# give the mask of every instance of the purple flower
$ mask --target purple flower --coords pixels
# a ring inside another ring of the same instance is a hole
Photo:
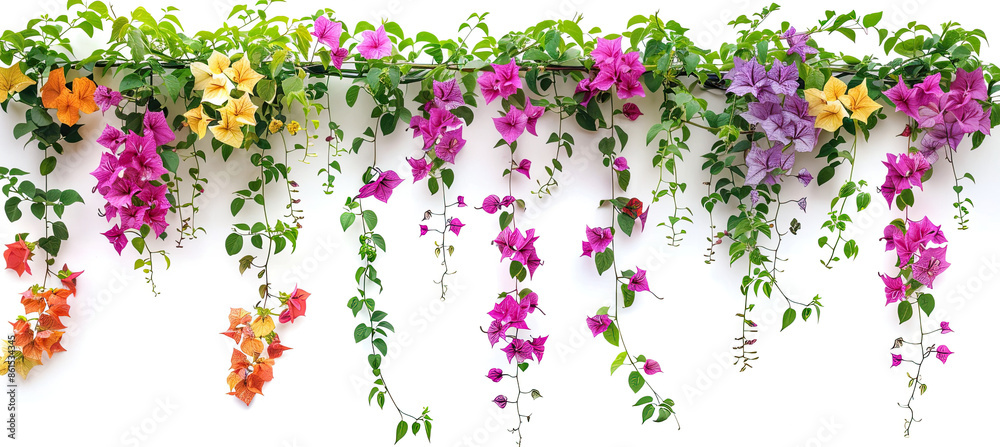
[[[101,85],[96,88],[94,96],[95,103],[98,105],[103,113],[112,107],[118,107],[123,99],[121,93],[108,88],[108,87]]]
[[[505,332],[506,334],[507,327],[501,324],[499,320],[492,321],[488,330],[487,331],[488,338],[491,343],[491,347],[495,345],[499,341],[501,337],[506,338]]]
[[[884,236],[880,240],[886,240],[886,251],[890,251],[895,249],[895,240],[899,239],[903,237],[903,232],[899,228],[892,224],[888,224],[883,231]]]
[[[104,152],[101,157],[101,161],[98,168],[90,174],[98,180],[97,189],[102,192],[109,188],[118,178],[118,176],[126,167],[120,166],[118,158],[113,154]]]
[[[360,54],[367,59],[379,59],[391,55],[392,51],[392,46],[383,25],[374,31],[368,29],[362,33],[362,42],[357,47]]]
[[[488,378],[494,382],[500,382],[503,377],[503,371],[498,368],[491,368],[486,376]]]
[[[622,51],[621,40],[623,38],[619,37],[612,40],[601,38],[598,37],[596,47],[590,54],[596,65],[601,65],[611,61],[616,61],[622,57]]]
[[[581,257],[583,256],[592,257],[593,250],[591,244],[587,241],[582,241],[582,252]]]
[[[967,72],[962,68],[958,68],[955,80],[952,81],[949,92],[961,95],[963,101],[973,100],[986,101],[988,98],[987,87],[984,79],[982,66],[971,72]]]
[[[141,137],[132,133],[126,137],[125,148],[120,159],[121,164],[129,167],[135,170],[140,181],[149,181],[160,177],[168,172],[163,166],[161,157],[156,151],[156,146],[153,135],[147,134]]]
[[[796,53],[800,55],[802,62],[805,62],[809,54],[817,54],[818,50],[807,45],[809,38],[809,33],[796,34],[796,31],[794,27],[790,27],[787,31],[781,35],[781,38],[786,39],[789,47],[785,54],[790,55]]]
[[[928,248],[920,253],[918,261],[912,265],[912,278],[932,289],[934,280],[951,265],[945,260],[947,247]]]
[[[900,75],[896,85],[882,93],[894,103],[896,112],[902,112],[915,119],[920,119],[918,108],[928,105],[931,99],[926,95],[923,89],[917,88],[909,88]]]
[[[493,72],[482,72],[478,78],[478,82],[484,98],[488,104],[499,96],[506,99],[522,87],[519,71],[516,61],[512,59],[509,63],[504,65],[492,64]]]
[[[518,172],[524,175],[530,179],[530,171],[531,161],[527,159],[523,159],[519,162],[518,167],[514,168],[514,171]]]
[[[643,370],[646,375],[651,375],[662,372],[662,370],[658,362],[652,359],[647,359],[643,366]]]
[[[949,333],[954,331],[950,328],[949,322],[943,321],[941,323],[940,321],[941,334],[945,334]]]
[[[501,302],[494,304],[494,309],[487,313],[488,315],[498,321],[500,325],[506,328],[524,329],[527,330],[529,329],[525,321],[528,313],[527,309],[521,307],[519,302],[508,294]]]
[[[436,156],[445,162],[454,163],[456,155],[464,146],[467,142],[462,137],[462,127],[454,130],[444,132],[435,149]]]
[[[481,209],[490,214],[496,213],[501,206],[500,198],[496,195],[491,194],[484,199]]]
[[[771,69],[767,73],[767,77],[771,83],[771,89],[774,93],[789,96],[795,95],[798,88],[798,82],[799,78],[797,66],[794,62],[786,65],[781,62],[776,60],[772,65]]]
[[[797,201],[797,203],[800,208],[803,212],[806,212],[807,204],[807,199],[808,198],[804,197]]]
[[[629,169],[628,163],[626,158],[622,157],[617,157],[613,163],[613,169],[617,171],[624,171]]]
[[[533,350],[532,345],[525,340],[514,338],[507,346],[501,349],[501,351],[505,352],[509,362],[516,357],[518,364],[532,358]]]
[[[458,196],[457,197],[457,206],[460,207],[465,207],[468,205],[465,203],[464,196],[460,195]]]
[[[760,200],[760,194],[758,190],[755,189],[751,191],[749,195],[751,203],[751,207],[756,207]]]
[[[376,180],[361,187],[357,198],[366,198],[374,195],[375,198],[386,203],[390,197],[394,188],[401,184],[403,180],[392,170],[388,170],[380,173]]]
[[[419,225],[420,232],[420,236],[422,236],[426,235],[429,229],[427,225],[420,224],[422,225]]]
[[[777,182],[778,178],[773,171],[779,169],[786,172],[790,170],[794,164],[794,151],[783,155],[781,146],[776,144],[768,149],[761,149],[754,142],[746,158],[747,170],[745,181],[745,185],[756,185],[762,182],[769,185],[773,185]]]
[[[574,95],[581,93],[584,94],[580,104],[586,107],[589,102],[597,93],[597,89],[593,88],[591,78],[583,78],[577,85],[574,91]]]
[[[532,352],[535,358],[539,363],[542,359],[545,349],[544,345],[548,337],[547,335],[543,337],[534,337],[529,343],[531,347]]]
[[[642,85],[640,81],[640,78],[643,72],[639,71],[632,71],[622,75],[616,85],[617,89],[617,96],[621,99],[628,99],[636,96],[645,97],[645,93]],[[636,52],[632,52],[631,54],[639,54]]]
[[[603,252],[611,243],[613,239],[612,230],[610,227],[606,228],[597,227],[593,228],[586,226],[586,236],[587,240],[590,244],[592,250],[597,253]]]
[[[949,350],[949,348],[945,345],[939,345],[936,351],[936,357],[944,364],[946,363],[947,359],[953,352]]]
[[[940,226],[936,225],[926,216],[919,221],[910,221],[907,232],[906,238],[918,243],[923,247],[928,243],[943,244],[948,242],[943,233]]]
[[[509,196],[509,195],[504,197],[501,201],[501,206],[506,207],[511,206],[516,200],[513,196]]]
[[[507,114],[498,118],[493,118],[494,123],[497,130],[508,145],[513,144],[521,134],[525,131],[527,122],[527,116],[520,110],[511,105]]]
[[[896,354],[891,354],[892,358],[892,362],[891,367],[899,366],[902,362],[902,355]]]
[[[777,102],[778,98],[772,87],[774,82],[768,76],[764,66],[757,62],[756,59],[745,61],[738,57],[734,57],[734,68],[723,77],[732,81],[730,85],[727,89],[727,93],[731,93],[740,96],[749,94],[760,101],[765,102]]]
[[[114,247],[119,254],[124,249],[128,242],[127,238],[125,235],[124,230],[120,228],[118,224],[115,224],[111,229],[106,232],[102,233]]]
[[[635,273],[631,277],[628,284],[627,289],[634,292],[650,291],[646,277],[646,271],[642,269],[637,267]]]
[[[117,152],[118,148],[125,142],[126,137],[124,131],[107,124],[99,138],[95,141],[113,152]]]
[[[458,218],[452,218],[449,223],[449,230],[453,232],[457,236],[459,235],[461,228],[465,226]]]
[[[527,132],[537,137],[536,129],[536,125],[539,118],[543,115],[545,108],[541,106],[535,106],[529,101],[526,102],[524,109],[524,113],[527,119],[526,124],[526,128]]]
[[[538,297],[537,293],[533,292],[529,292],[525,297],[521,299],[519,303],[520,307],[526,309],[528,313],[533,313],[537,309]]]
[[[173,142],[176,137],[166,120],[164,113],[160,111],[158,112],[146,112],[143,118],[143,136],[152,136],[156,146],[161,146]]]
[[[130,205],[120,209],[120,217],[123,229],[139,229],[142,225],[145,217],[146,207],[140,206],[134,206]]]
[[[623,114],[631,121],[635,121],[639,116],[643,115],[639,108],[635,103],[628,102],[622,105],[622,110]]]
[[[141,190],[130,178],[116,178],[107,192],[103,194],[105,199],[116,208],[121,208],[131,203],[132,197]]]
[[[607,315],[595,315],[597,316],[587,318],[587,324],[592,332],[594,337],[605,332],[609,328],[612,323],[611,318]]]
[[[813,177],[806,168],[802,168],[799,172],[797,176],[798,180],[804,185],[802,186],[808,186],[813,179]]]
[[[506,407],[508,401],[506,397],[502,395],[499,395],[493,399],[493,401],[498,407],[502,409]]]
[[[905,299],[907,286],[903,281],[901,277],[893,277],[883,274],[879,274],[879,275],[883,281],[885,287],[886,305]]]
[[[315,37],[319,43],[324,45],[329,48],[336,49],[340,47],[340,39],[342,32],[342,24],[339,22],[334,22],[323,16],[319,16],[314,23],[314,29],[310,34]]]
[[[433,80],[433,89],[434,97],[433,102],[435,107],[441,108],[447,110],[451,110],[465,104],[462,94],[457,82],[457,78],[452,79],[444,82]]]
[[[348,55],[348,50],[345,48],[338,48],[334,50],[331,50],[330,54],[331,58],[331,63],[336,69],[340,70],[345,59]]]
[[[413,176],[413,181],[414,183],[424,178],[430,173],[431,169],[431,165],[427,162],[425,158],[421,157],[416,159],[412,158],[406,158],[407,161],[411,167],[411,172]]]

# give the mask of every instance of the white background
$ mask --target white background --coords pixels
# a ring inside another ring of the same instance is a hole
[[[530,327],[549,336],[545,360],[522,376],[526,389],[538,388],[545,397],[524,406],[533,419],[523,427],[526,445],[870,445],[967,445],[991,436],[997,360],[992,328],[997,311],[997,243],[991,231],[1000,215],[999,180],[985,168],[996,165],[996,139],[970,154],[965,142],[958,155],[959,169],[971,171],[980,182],[965,189],[975,202],[970,231],[956,232],[951,209],[950,177],[944,169],[917,196],[916,213],[944,226],[952,268],[935,283],[938,305],[931,320],[948,319],[956,332],[936,339],[957,352],[945,366],[931,358],[923,376],[930,390],[914,403],[920,419],[908,441],[902,438],[907,379],[903,368],[890,369],[889,347],[897,336],[913,337],[916,322],[898,326],[894,307],[885,307],[879,272],[891,269],[892,258],[877,240],[885,223],[898,216],[871,187],[872,207],[857,216],[852,234],[862,247],[858,258],[828,271],[817,260],[826,254],[815,245],[826,206],[847,171],[822,188],[789,182],[786,190],[810,194],[809,213],[789,209],[782,218],[802,220],[803,230],[787,243],[784,290],[805,300],[819,292],[826,305],[821,321],[800,322],[778,335],[784,302],[758,300],[759,359],[751,371],[738,374],[731,359],[742,301],[737,288],[743,265],[729,269],[723,253],[713,265],[701,263],[709,222],[697,202],[704,189],[699,157],[713,140],[698,132],[680,174],[690,187],[681,202],[696,211],[681,248],[666,247],[664,229],[651,226],[643,235],[618,242],[619,266],[648,268],[650,284],[666,301],[643,294],[622,317],[631,350],[659,360],[665,372],[650,378],[658,391],[676,401],[683,430],[671,422],[642,425],[623,371],[609,378],[608,365],[619,351],[589,334],[583,319],[612,300],[611,278],[597,276],[591,259],[577,257],[585,225],[608,225],[609,211],[595,206],[606,193],[607,170],[600,166],[595,137],[571,126],[578,148],[552,197],[528,200],[528,212],[518,217],[519,227],[537,227],[539,254],[545,262],[528,286],[538,292],[546,315],[532,314]],[[197,219],[209,232],[177,249],[166,243],[174,264],[169,271],[156,270],[161,296],[153,298],[140,273],[133,272],[131,247],[120,258],[100,234],[109,225],[96,213],[103,200],[89,192],[101,149],[92,142],[103,125],[99,113],[84,118],[85,141],[67,148],[50,186],[82,191],[87,202],[66,212],[72,236],[58,260],[84,270],[63,344],[68,350],[35,369],[19,389],[19,440],[37,445],[212,445],[224,443],[276,446],[391,445],[396,417],[365,404],[370,382],[365,346],[352,343],[354,320],[344,303],[352,295],[357,233],[342,233],[337,220],[345,196],[356,193],[369,152],[342,160],[345,170],[332,197],[320,194],[319,163],[293,165],[306,215],[297,252],[273,257],[274,286],[287,292],[296,284],[312,293],[306,318],[279,328],[284,344],[294,348],[277,361],[275,378],[249,408],[225,393],[232,341],[222,336],[229,307],[252,307],[259,282],[239,275],[235,258],[227,257],[222,245],[231,223],[259,218],[251,205],[235,220],[229,212],[230,195],[254,175],[248,161],[238,153],[225,166],[217,154],[210,154],[209,185]],[[378,300],[397,328],[384,369],[397,401],[410,413],[428,404],[435,419],[434,445],[512,446],[513,410],[499,411],[490,399],[514,392],[510,380],[495,384],[483,377],[489,368],[507,363],[481,332],[497,291],[510,286],[491,241],[497,232],[495,217],[466,207],[457,214],[467,225],[456,239],[451,292],[443,304],[432,280],[440,274],[431,239],[415,237],[423,210],[440,206],[422,184],[412,185],[404,157],[418,153],[418,144],[401,131],[381,143],[380,164],[407,177],[388,205],[375,204],[390,252],[376,264],[387,288]],[[619,33],[630,16],[656,11],[687,26],[698,45],[715,48],[735,35],[725,24],[738,14],[760,11],[765,1],[726,1],[676,7],[651,2],[539,1],[483,2],[374,2],[290,2],[275,9],[296,16],[331,6],[346,23],[389,17],[411,34],[423,29],[451,37],[470,12],[489,10],[492,34],[522,29],[544,18],[568,18],[581,11],[585,25]],[[801,29],[815,23],[823,9],[885,11],[882,25],[898,27],[913,19],[933,25],[952,19],[997,38],[996,6],[972,1],[936,2],[909,0],[796,4],[778,12],[768,26],[788,20]],[[479,108],[458,163],[454,193],[478,204],[489,193],[503,194],[505,149],[493,149],[495,104]],[[624,126],[632,136],[625,153],[633,168],[632,195],[646,196],[656,181],[642,137],[657,112],[654,99],[638,102],[647,117]],[[880,185],[885,151],[903,151],[899,113],[859,149],[857,176]],[[235,1],[176,1],[189,32],[219,25]],[[539,124],[541,138],[521,137],[518,157],[533,159],[535,179],[555,149],[542,143],[557,123],[550,115]],[[23,311],[16,297],[35,280],[0,272],[0,316],[10,320]],[[21,29],[28,18],[61,10],[63,2],[13,3],[0,19],[2,29]],[[333,82],[335,117],[352,139],[367,126],[342,102],[347,83]],[[8,138],[1,164],[36,171],[41,154]],[[857,46],[838,36],[816,36],[822,45],[857,55],[876,52],[874,38],[861,36]],[[0,225],[4,243],[18,232],[40,230],[27,217],[16,225]],[[0,134],[9,135],[20,109],[0,118]],[[651,212],[650,223],[663,222],[671,211],[662,201]],[[516,177],[515,194],[528,199],[534,182]],[[115,11],[121,13],[151,2],[117,1]],[[821,165],[802,156],[797,164],[816,172]],[[423,434],[402,441],[409,445],[424,445]],[[985,49],[985,59],[996,61],[996,50]],[[277,204],[284,190],[269,190]]]

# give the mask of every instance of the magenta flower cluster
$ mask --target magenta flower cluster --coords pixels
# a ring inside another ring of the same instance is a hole
[[[114,217],[120,220],[108,231],[103,233],[119,254],[127,244],[126,230],[138,230],[144,225],[148,225],[154,235],[161,235],[168,226],[166,218],[170,205],[167,195],[168,187],[157,179],[168,173],[157,148],[174,141],[175,137],[162,112],[146,112],[143,119],[143,130],[141,135],[130,131],[126,134],[120,129],[107,125],[97,141],[109,151],[102,153],[99,167],[90,174],[98,181],[95,188],[105,199],[104,215],[109,223]]]
[[[601,91],[608,91],[612,86],[616,86],[616,92],[619,99],[628,99],[636,96],[646,97],[640,79],[646,70],[642,62],[641,52],[635,51],[623,54],[621,42],[623,38],[619,37],[611,40],[598,38],[596,48],[589,54],[594,62],[595,71],[591,72],[591,76],[581,80],[576,87],[574,94],[583,93],[582,105],[586,106],[593,97]],[[626,116],[633,120],[641,114],[637,107],[626,110]]]
[[[313,30],[310,34],[315,37],[318,43],[330,49],[331,64],[339,70],[348,54],[348,49],[340,47],[340,40],[342,32],[342,23],[333,21],[324,16],[320,16],[315,21]]]
[[[934,164],[939,157],[938,150],[946,145],[953,150],[957,149],[964,136],[978,131],[989,135],[991,126],[990,120],[991,108],[980,103],[988,100],[988,93],[981,66],[970,73],[959,67],[955,78],[949,85],[949,90],[945,93],[941,87],[941,74],[937,73],[926,78],[920,83],[911,88],[902,79],[893,87],[883,93],[895,104],[896,110],[904,113],[916,121],[919,127],[928,129],[921,140],[921,152],[928,163]]]
[[[430,173],[433,166],[433,160],[430,155],[432,148],[434,156],[446,163],[455,163],[456,156],[465,146],[466,140],[462,138],[463,123],[451,110],[465,104],[462,94],[455,78],[445,82],[433,81],[434,98],[422,107],[427,116],[416,115],[411,118],[409,126],[413,133],[414,138],[422,137],[424,153],[420,158],[407,158],[415,182],[424,178]]]

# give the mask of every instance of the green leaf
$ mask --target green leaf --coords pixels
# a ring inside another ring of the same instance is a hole
[[[53,172],[56,166],[57,161],[55,156],[50,156],[43,159],[40,165],[39,171],[42,176],[47,175]]]
[[[454,174],[453,170],[449,169],[443,169],[441,172],[441,177],[443,182],[447,187],[451,187],[454,180]]]
[[[63,205],[69,205],[78,202],[82,203],[84,202],[82,198],[79,193],[72,189],[62,190],[59,200]]]
[[[4,209],[6,216],[10,222],[14,222],[18,220],[22,216],[22,212],[19,210],[18,206],[21,200],[19,197],[10,197],[5,203]]]
[[[618,368],[622,366],[627,356],[627,353],[623,351],[615,358],[611,365],[610,370],[612,376]]]
[[[396,431],[396,439],[394,444],[399,442],[406,435],[409,428],[408,424],[405,420],[401,420],[397,426]]]
[[[908,320],[912,317],[913,313],[912,304],[906,300],[901,300],[897,308],[897,312],[900,324],[901,324]]]
[[[619,346],[619,337],[620,339],[619,331],[615,323],[613,321],[609,327],[603,334],[606,340],[611,344],[615,346]]]
[[[58,238],[53,236],[51,237],[46,237],[40,238],[38,242],[38,246],[44,250],[52,256],[57,256],[61,245],[61,240]]]
[[[52,224],[52,230],[54,236],[61,240],[67,240],[69,237],[68,229],[65,223],[61,221],[57,221]]]
[[[935,302],[934,297],[930,294],[921,294],[917,300],[918,305],[922,311],[923,310],[926,315],[930,316],[935,306]]]
[[[346,101],[349,107],[353,107],[358,97],[361,86],[357,85],[352,85],[348,90],[346,94]]]
[[[652,417],[655,412],[655,408],[653,404],[648,404],[643,408],[642,415],[642,419],[643,423]]]
[[[374,211],[370,210],[364,210],[362,214],[363,214],[363,219],[366,226],[369,231],[374,230],[377,225],[378,221],[377,216]]]
[[[784,313],[782,319],[782,331],[795,321],[796,317],[796,312],[793,308],[789,307]]]
[[[359,343],[367,338],[371,335],[372,331],[370,327],[363,323],[361,323],[354,329],[354,338],[356,343]]]
[[[231,233],[227,238],[225,242],[225,246],[227,253],[231,256],[236,254],[240,252],[242,248],[243,244],[243,237],[240,235],[235,233]]]
[[[606,271],[613,265],[614,261],[614,254],[612,249],[607,248],[602,252],[594,255],[595,263],[600,276]]]
[[[645,383],[645,381],[640,372],[636,371],[632,371],[628,378],[628,382],[629,386],[634,393],[638,393]]]
[[[170,150],[163,150],[160,155],[163,165],[165,169],[172,173],[176,173],[180,162],[178,154],[174,151]]]
[[[277,85],[275,81],[270,79],[260,79],[256,85],[255,88],[258,97],[260,97],[264,102],[269,102],[273,101],[276,95]]]
[[[119,86],[119,90],[122,91],[137,89],[146,85],[144,79],[140,77],[135,73],[131,73],[122,78]]]
[[[245,203],[245,199],[238,197],[233,199],[231,203],[231,214],[235,217],[243,207]]]
[[[631,236],[635,221],[635,219],[623,213],[619,213],[617,217],[617,221],[620,228],[627,236]]]
[[[865,15],[862,22],[866,28],[876,26],[882,18],[883,12],[877,12]]]
[[[340,222],[344,231],[345,231],[355,222],[357,215],[351,212],[344,212],[340,218]]]
[[[835,172],[835,168],[832,166],[826,166],[820,170],[816,178],[818,186],[824,184],[828,181],[834,176]]]
[[[426,420],[424,422],[424,428],[429,443],[431,439],[431,437],[432,424],[430,421]]]
[[[643,405],[651,403],[654,399],[650,396],[645,396],[641,398],[633,405],[634,407]]]
[[[629,185],[630,181],[630,171],[628,170],[618,172],[618,184],[622,191],[626,191]]]

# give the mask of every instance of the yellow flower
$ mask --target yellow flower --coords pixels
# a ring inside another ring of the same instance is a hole
[[[293,120],[287,125],[287,129],[289,133],[293,136],[299,131],[301,130],[301,126],[298,122]]]
[[[866,84],[864,82],[849,90],[846,95],[839,96],[839,100],[853,112],[851,118],[863,121],[867,121],[870,114],[878,110],[882,107],[869,97]]]
[[[207,127],[211,119],[204,114],[203,106],[199,105],[199,106],[186,112],[184,116],[190,129],[197,134],[199,139],[204,137],[207,131]]]
[[[219,125],[213,126],[210,129],[217,140],[223,143],[231,146],[235,148],[241,147],[243,143],[244,135],[241,129],[242,125],[223,112]]]
[[[845,94],[847,90],[847,85],[832,75],[824,86],[823,91],[813,88],[804,91],[805,98],[809,105],[808,113],[816,118],[815,127],[832,132],[838,129],[842,124],[842,119],[848,115],[839,98]]]
[[[36,82],[22,73],[18,63],[14,63],[11,67],[7,68],[0,67],[0,102],[4,102],[14,93],[20,92],[28,86],[36,84]]]
[[[275,134],[279,132],[284,126],[283,122],[277,119],[272,119],[269,125],[268,129],[270,133]]]
[[[230,67],[230,59],[225,55],[214,50],[213,53],[208,60],[208,64],[200,62],[193,62],[191,65],[191,70],[195,80],[194,89],[199,90],[204,89],[212,79],[223,77],[224,71]]]
[[[254,115],[259,106],[255,106],[246,92],[239,98],[230,100],[222,111],[223,115],[229,115],[230,118],[241,124],[256,125],[256,121]]]
[[[233,87],[232,83],[226,78],[224,76],[220,77],[212,77],[204,89],[202,101],[217,105],[222,105],[230,99],[230,92]]]
[[[224,74],[230,78],[236,85],[236,89],[252,94],[254,87],[260,79],[265,77],[252,69],[248,58],[244,56],[231,67],[224,70]]]

